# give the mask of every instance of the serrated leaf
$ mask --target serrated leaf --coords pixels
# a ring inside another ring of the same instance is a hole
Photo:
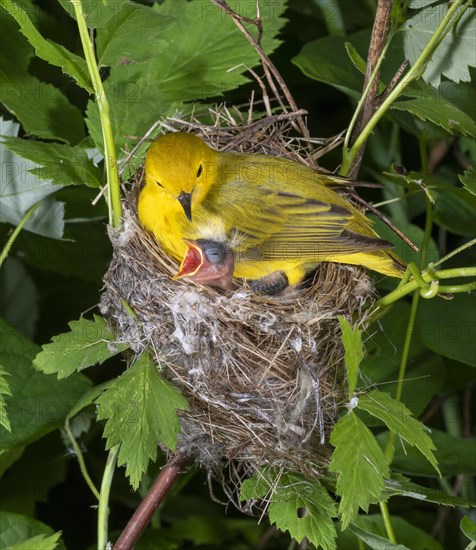
[[[40,180],[63,186],[84,184],[90,187],[99,187],[102,182],[101,170],[89,159],[86,150],[79,146],[73,147],[64,144],[50,143],[23,139],[15,137],[4,137],[3,142],[4,146],[20,157],[34,162],[36,166],[27,171],[34,175]]]
[[[9,151],[2,143],[4,136],[17,136],[19,129],[19,125],[10,121],[6,121],[0,116],[0,161],[3,171],[3,176],[0,182],[0,222],[5,222],[16,226],[20,223],[29,209],[37,203],[41,202],[24,226],[26,230],[45,236],[53,238],[61,238],[64,230],[64,205],[55,201],[50,195],[60,188],[47,180],[41,180],[28,171],[38,166],[27,159],[22,158]]]
[[[255,472],[253,476],[243,481],[240,487],[240,500],[250,500],[263,498],[270,492],[273,485],[273,481],[279,475],[273,470],[269,470],[262,468]]]
[[[7,395],[10,396],[12,395],[6,378],[10,375],[0,364],[0,425],[2,426],[10,432],[11,432],[11,427],[6,408],[5,400],[3,396]]]
[[[21,123],[26,133],[48,139],[56,139],[72,143],[76,143],[84,137],[84,121],[80,110],[71,104],[64,94],[57,88],[51,84],[46,84],[30,74],[28,70],[33,53],[33,49],[18,29],[17,23],[0,9],[2,20],[2,31],[0,35],[0,101]],[[15,43],[14,49],[10,46]]]
[[[465,189],[471,194],[476,196],[476,169],[474,165],[470,165],[467,170],[464,171],[463,175],[458,176]]]
[[[196,100],[202,102],[208,98],[220,96],[225,92],[249,81],[245,73],[259,62],[259,56],[235,26],[232,20],[213,4],[183,0],[169,0],[161,4],[155,3],[150,11],[172,19],[171,23],[161,35],[158,44],[149,41],[151,58],[143,62],[113,66],[104,86],[110,102],[116,147],[118,151],[128,142],[125,136],[139,136],[144,134],[158,118],[168,116],[179,111],[183,117],[195,109],[191,102]],[[262,47],[269,55],[281,42],[276,36],[286,20],[281,17],[286,5],[285,0],[277,0],[272,3],[261,6],[261,15],[266,31],[263,36]],[[87,110],[87,125],[96,145],[102,150],[102,132],[98,108],[95,102],[90,101]],[[162,40],[166,42],[166,47],[161,46]]]
[[[414,446],[425,456],[439,474],[438,464],[433,452],[435,447],[427,432],[429,430],[421,422],[414,418],[410,410],[402,403],[395,400],[387,393],[374,390],[359,398],[358,408],[366,411],[373,416],[382,420],[392,432],[406,441],[409,445]]]
[[[42,346],[42,350],[35,358],[33,363],[35,368],[47,374],[57,373],[58,379],[65,378],[76,371],[80,371],[97,363],[101,364],[108,359],[128,348],[128,344],[116,342],[114,333],[102,317],[94,315],[94,320],[89,320],[82,318],[78,321],[69,322],[70,332],[60,334],[52,338],[52,343]]]
[[[341,497],[339,511],[342,515],[342,521],[344,530],[356,516],[359,508],[368,511],[369,505],[380,501],[384,485],[384,478],[389,477],[389,468],[383,453],[374,436],[361,420],[354,413],[350,412],[338,420],[332,431],[330,442],[335,447],[329,469],[338,475],[336,491]]]
[[[468,516],[464,516],[461,520],[460,524],[460,528],[461,530],[468,539],[473,542],[476,542],[476,524],[471,521],[471,520]]]
[[[47,537],[56,537],[57,542],[54,548],[65,550],[65,547],[60,540],[58,540],[60,533],[56,533],[47,525],[39,521],[17,514],[12,513],[5,511],[0,511],[0,525],[3,527],[0,530],[0,548],[5,550],[23,543],[29,539],[40,536]],[[28,550],[37,550],[38,547],[29,545]],[[27,550],[24,546],[22,550]]]
[[[456,497],[443,492],[439,489],[434,489],[422,486],[411,482],[406,476],[395,474],[393,479],[386,479],[384,494],[385,499],[395,496],[410,498],[425,502],[429,502],[446,506],[450,506],[454,507],[459,506],[468,508],[475,507],[474,501],[465,499],[461,497]]]
[[[28,539],[24,541],[7,547],[5,550],[33,550],[31,549],[40,550],[55,550],[58,545],[58,541],[61,535],[61,532],[58,532],[53,535],[49,536],[42,534],[36,536]]]
[[[337,516],[335,503],[323,486],[316,482],[311,482],[302,476],[295,474],[284,474],[273,492],[268,510],[270,522],[276,525],[280,530],[289,532],[291,536],[299,542],[306,538],[317,547],[321,547],[325,550],[331,550],[336,548],[335,540],[337,535],[332,518]]]
[[[448,478],[462,474],[471,476],[476,474],[476,440],[468,438],[459,438],[433,428],[430,434],[431,439],[435,448],[435,455],[443,477]],[[420,477],[438,477],[428,461],[415,447],[411,447],[399,440],[395,444],[395,451],[392,466],[393,470]],[[388,432],[383,432],[376,437],[384,448],[388,438]]]
[[[356,387],[359,373],[359,367],[362,360],[365,355],[365,350],[362,341],[362,332],[356,327],[352,327],[345,317],[339,316],[339,322],[342,333],[342,340],[345,350],[345,354],[344,359],[347,373],[347,377],[349,388],[349,399],[351,398]]]
[[[146,351],[133,365],[120,376],[110,383],[109,388],[95,401],[99,405],[98,420],[107,420],[104,432],[107,441],[106,448],[109,449],[120,444],[118,459],[118,466],[126,464],[126,474],[130,479],[131,484],[136,490],[150,461],[155,461],[159,442],[173,451],[177,442],[180,426],[177,409],[188,410],[188,404],[178,390],[168,382],[161,378],[158,369]]]
[[[80,375],[74,375],[67,380],[60,381],[53,377],[48,377],[34,370],[32,366],[33,359],[41,348],[28,340],[0,318],[0,340],[3,344],[0,348],[0,363],[10,375],[8,382],[12,396],[5,396],[7,408],[12,429],[11,434],[0,426],[0,448],[11,449],[35,441],[60,426],[74,403],[86,390],[90,385],[90,381]]]
[[[469,67],[476,67],[476,21],[474,8],[468,8],[458,22],[446,36],[437,48],[427,66],[422,78],[428,83],[435,87],[439,86],[442,75],[455,82],[471,82]],[[404,47],[405,57],[413,64],[425,48],[448,10],[448,4],[444,3],[439,5],[427,7],[406,21],[402,28],[404,32]],[[457,13],[461,13],[461,6]]]
[[[146,6],[130,2],[122,2],[104,26],[98,30],[96,41],[98,60],[99,66],[107,66],[122,63],[139,62],[153,55],[150,42],[154,41],[154,47],[160,46],[164,48],[165,42],[157,38],[172,21]],[[140,35],[140,40],[136,39]]]
[[[441,98],[431,97],[433,98],[423,97],[425,98],[414,99],[395,102],[390,109],[405,111],[409,112],[423,121],[429,121],[441,127],[450,134],[457,134],[471,136],[476,136],[476,123],[470,116],[451,103]]]
[[[61,45],[43,37],[36,28],[25,11],[11,0],[0,0],[0,4],[18,23],[22,32],[34,48],[37,56],[51,64],[60,67],[65,74],[73,78],[79,86],[91,93],[94,93],[88,74],[87,66],[85,60],[79,56],[69,51]]]

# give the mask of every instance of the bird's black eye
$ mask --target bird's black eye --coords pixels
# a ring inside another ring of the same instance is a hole
[[[202,175],[202,170],[203,170],[202,166],[200,163],[197,173],[197,178],[200,177],[201,173]]]
[[[160,182],[156,181],[156,183],[159,187],[163,188],[163,186]]]
[[[211,263],[216,265],[224,262],[226,258],[226,250],[225,246],[221,243],[215,242],[206,242],[203,246],[204,253],[207,258]]]

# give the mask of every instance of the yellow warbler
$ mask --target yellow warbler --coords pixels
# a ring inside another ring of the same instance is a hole
[[[152,143],[147,153],[145,165],[146,183],[140,194],[138,209],[139,218],[145,228],[152,232],[167,252],[178,260],[190,259],[190,252],[198,252],[200,262],[207,258],[202,247],[192,245],[200,241],[222,243],[234,252],[234,277],[255,281],[279,273],[281,286],[297,284],[322,261],[361,265],[389,276],[402,277],[404,263],[390,250],[392,244],[379,238],[372,228],[372,223],[334,188],[347,185],[345,179],[329,174],[316,171],[290,160],[259,154],[245,154],[216,152],[195,135],[186,133],[171,133],[160,137]],[[179,276],[188,275],[183,265]],[[192,272],[199,271],[196,261]]]

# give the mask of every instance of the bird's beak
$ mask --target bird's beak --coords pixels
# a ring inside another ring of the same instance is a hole
[[[183,209],[188,220],[192,221],[191,203],[192,199],[192,193],[186,193],[182,191],[178,197],[177,198]]]
[[[180,279],[184,277],[188,277],[192,276],[198,272],[203,264],[204,260],[204,256],[202,248],[194,241],[186,239],[185,240],[189,248],[180,266],[179,271],[171,278],[174,280]]]
[[[221,261],[215,262],[210,260],[207,255],[210,251],[208,246],[215,243],[203,240],[199,241],[185,240],[189,248],[184,258],[177,274],[172,278],[175,280],[187,277],[196,283],[212,286],[226,290],[231,290],[236,287],[233,281],[234,257],[231,249],[226,249],[227,253],[225,258]]]

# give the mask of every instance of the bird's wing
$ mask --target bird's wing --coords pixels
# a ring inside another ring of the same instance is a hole
[[[261,188],[258,203],[262,207],[258,210],[250,205],[246,216],[246,204],[239,221],[234,228],[238,237],[238,250],[245,251],[252,256],[262,260],[297,259],[316,262],[323,261],[337,255],[345,255],[388,248],[391,246],[389,242],[374,236],[367,227],[365,232],[370,235],[362,234],[362,221],[355,218],[359,215],[351,207],[347,208],[341,199],[338,204],[310,198],[304,198],[295,194]]]

